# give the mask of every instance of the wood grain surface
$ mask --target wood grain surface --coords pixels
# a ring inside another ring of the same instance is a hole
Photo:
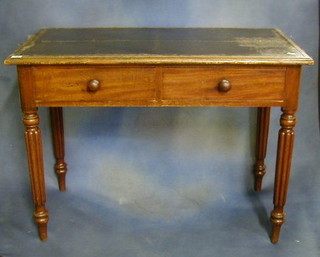
[[[151,65],[139,66],[116,66],[104,65],[84,66],[80,65],[74,66],[68,65],[58,66],[42,65],[29,67],[34,81],[29,90],[34,93],[35,102],[37,106],[222,106],[283,106],[285,99],[285,92],[286,67],[282,66],[275,67],[269,66],[253,66],[249,68],[245,65],[212,65],[203,67],[195,66],[155,66]],[[228,80],[232,86],[229,92],[220,92],[219,83],[223,80]],[[99,89],[93,92],[87,86],[93,80],[99,81]]]

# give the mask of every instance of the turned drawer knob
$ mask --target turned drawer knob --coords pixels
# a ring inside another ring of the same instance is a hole
[[[218,85],[218,91],[223,92],[228,92],[231,88],[231,84],[229,80],[224,79],[220,81]]]
[[[89,81],[87,86],[87,90],[91,92],[95,92],[99,90],[100,86],[100,82],[98,80],[94,79]]]

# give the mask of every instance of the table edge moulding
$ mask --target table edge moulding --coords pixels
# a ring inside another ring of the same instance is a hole
[[[35,206],[34,217],[41,241],[47,240],[47,225],[49,217],[45,204],[46,199],[41,132],[39,126],[38,107],[49,107],[50,111],[54,153],[56,159],[55,170],[61,191],[66,190],[66,181],[67,166],[65,159],[62,107],[83,106],[129,107],[133,106],[148,107],[218,106],[257,107],[257,135],[256,162],[254,166],[254,188],[258,193],[262,188],[262,179],[266,172],[266,166],[264,162],[266,155],[271,107],[281,107],[280,125],[274,185],[274,208],[271,213],[271,242],[278,243],[280,230],[286,215],[284,209],[288,188],[296,122],[296,113],[298,105],[301,70],[302,65],[313,65],[313,60],[299,46],[278,29],[222,28],[44,28],[32,36],[7,58],[3,63],[17,66],[26,145],[33,200]]]

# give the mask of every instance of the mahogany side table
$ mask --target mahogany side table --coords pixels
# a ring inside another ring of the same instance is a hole
[[[257,107],[257,141],[256,160],[254,172],[256,191],[261,191],[262,179],[266,171],[264,161],[266,153],[270,112],[270,107],[281,107],[281,112],[274,189],[274,208],[271,214],[272,229],[271,242],[278,243],[281,225],[285,222],[284,208],[288,187],[293,147],[296,118],[295,114],[298,104],[301,65],[310,65],[314,62],[304,51],[278,29],[192,28],[45,28],[29,38],[25,43],[5,60],[5,64],[17,65],[26,144],[31,185],[35,207],[34,216],[41,240],[47,240],[47,224],[49,217],[45,204],[46,200],[41,133],[39,126],[38,107],[50,107],[56,162],[55,167],[61,192],[66,189],[65,178],[68,166],[64,160],[64,145],[62,107],[73,106],[139,106],[150,107],[173,106],[222,106]]]

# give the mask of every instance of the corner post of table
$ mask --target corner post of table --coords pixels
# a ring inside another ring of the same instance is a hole
[[[43,157],[42,144],[41,131],[39,127],[39,118],[36,105],[34,99],[32,71],[32,67],[26,66],[18,66],[19,79],[21,103],[22,110],[24,114],[23,118],[23,122],[25,126],[25,131],[24,133],[28,160],[30,180],[31,184],[34,206],[35,204],[35,209],[33,215],[38,228],[39,236],[42,241],[47,240],[47,225],[49,218],[48,212],[45,206],[46,200],[45,183],[44,172]]]
[[[278,138],[276,169],[274,185],[274,199],[273,197],[274,208],[271,214],[272,229],[271,238],[272,243],[277,243],[279,239],[281,227],[285,222],[286,215],[284,208],[286,201],[288,189],[290,174],[293,149],[295,134],[294,128],[296,124],[296,118],[295,114],[298,106],[298,102],[300,78],[301,67],[299,66],[287,67],[286,75],[285,92],[284,90],[285,97],[284,106],[281,108],[282,112],[280,119],[280,127]]]
[[[270,107],[258,107],[257,112],[257,125],[256,158],[256,163],[254,169],[254,190],[258,192],[260,192],[262,188],[262,184],[263,176],[265,175],[266,171],[265,159],[266,155],[268,138],[269,129],[270,113]]]
[[[51,123],[52,133],[52,137],[53,143],[54,153],[56,160],[55,167],[54,165],[55,172],[58,178],[59,187],[60,191],[65,191],[66,189],[66,184],[65,179],[66,181],[67,166],[66,162],[64,160],[65,153],[64,140],[63,117],[63,112],[62,107],[51,107],[50,110]]]

